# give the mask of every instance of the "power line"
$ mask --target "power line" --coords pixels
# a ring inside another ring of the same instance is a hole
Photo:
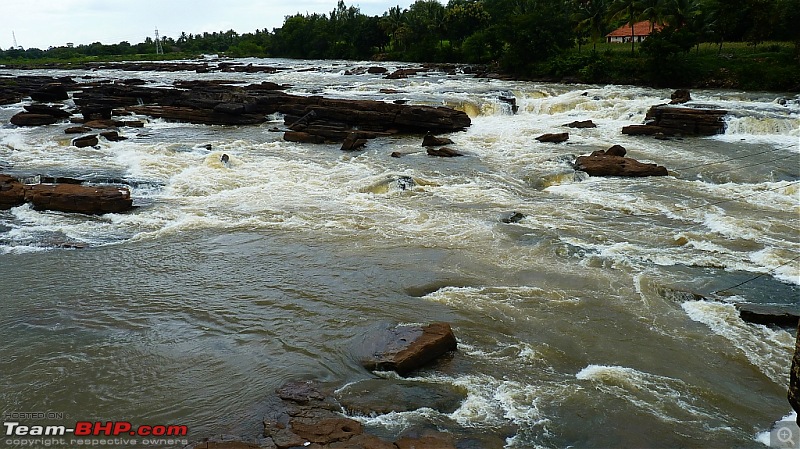
[[[756,153],[753,153],[746,155],[708,163],[705,163],[684,167],[673,169],[677,171],[714,165],[747,158],[749,157],[775,152],[781,150],[787,149],[796,145],[792,144],[783,147],[775,148]]]
[[[717,294],[721,292],[725,292],[730,290],[741,286],[754,281],[770,273],[775,271],[780,268],[796,261],[800,260],[800,256],[798,256],[766,272],[760,274],[752,278],[727,288],[714,291],[712,294]]]

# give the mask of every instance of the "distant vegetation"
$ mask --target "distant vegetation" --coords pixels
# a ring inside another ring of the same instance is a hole
[[[408,8],[392,7],[381,16],[368,16],[341,0],[329,14],[298,14],[286,17],[282,27],[242,34],[232,31],[162,37],[162,45],[169,59],[212,53],[235,57],[255,56],[314,59],[396,60],[422,62],[455,62],[491,65],[501,71],[521,77],[589,82],[611,82],[679,86],[741,87],[751,89],[800,90],[800,11],[797,0],[450,0],[446,6],[435,0],[418,0]],[[119,59],[155,59],[156,42],[148,37],[141,43],[96,44],[46,49],[8,49],[0,52],[0,63],[9,64],[54,61],[75,61]],[[642,43],[605,44],[605,34],[621,26],[627,26],[645,19],[662,28]]]

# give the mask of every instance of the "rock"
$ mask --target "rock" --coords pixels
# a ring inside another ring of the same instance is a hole
[[[451,144],[455,143],[451,139],[447,138],[441,138],[437,137],[430,133],[428,133],[423,137],[422,147],[433,146],[442,146]]]
[[[303,132],[288,131],[284,133],[283,139],[287,141],[303,143],[313,143],[317,144],[326,142],[325,141],[324,137]]]
[[[398,158],[402,157],[403,153],[396,151],[395,151],[390,154],[390,157],[397,158]]]
[[[398,94],[403,93],[402,91],[394,89],[382,88],[379,91],[379,93],[386,94]]]
[[[140,120],[114,120],[113,122],[115,126],[122,127],[124,127],[143,128],[145,124]]]
[[[427,149],[427,154],[431,156],[442,157],[458,157],[464,155],[448,147],[443,147],[438,149],[430,148]]]
[[[24,204],[25,200],[24,187],[18,180],[8,175],[0,174],[0,210],[9,209]]]
[[[596,128],[597,126],[598,125],[594,124],[592,120],[585,120],[583,121],[574,121],[570,123],[563,125],[564,126],[572,128],[584,129],[585,128]]]
[[[30,202],[36,210],[50,210],[90,214],[118,213],[127,211],[133,208],[129,190],[124,188],[109,186],[90,186],[67,184],[39,184],[24,186],[25,192],[25,201]]]
[[[615,156],[624,157],[626,154],[626,149],[623,147],[619,145],[613,145],[613,146],[606,150],[605,149],[605,154],[611,156]]]
[[[788,400],[793,410],[798,413],[797,424],[800,425],[800,324],[797,329],[795,352],[792,361],[790,372],[790,382],[788,392]]]
[[[720,109],[706,109],[683,107],[678,107],[667,105],[658,105],[650,108],[645,116],[645,125],[631,125],[623,127],[622,133],[629,135],[654,135],[660,133],[666,135],[708,136],[725,133],[725,123],[723,118],[728,112]]]
[[[48,115],[58,118],[68,118],[72,115],[69,112],[57,107],[36,104],[34,105],[27,105],[23,106],[25,110],[31,113],[35,114],[39,114]]]
[[[295,416],[290,421],[290,431],[302,439],[313,443],[326,444],[339,441],[347,440],[353,436],[363,433],[363,428],[361,423],[331,411],[323,409],[315,409],[312,411],[304,411],[301,416]]]
[[[568,133],[548,133],[535,138],[537,141],[545,143],[561,143],[566,141],[570,138]]]
[[[118,125],[112,120],[108,119],[99,119],[87,121],[82,125],[94,129],[107,129],[114,128]]]
[[[425,435],[417,438],[411,437],[404,437],[394,442],[398,449],[457,449],[452,440],[448,435],[442,433],[434,435]]]
[[[384,371],[389,370],[395,371],[401,375],[405,375],[431,362],[449,352],[457,349],[457,342],[449,324],[437,321],[426,326],[398,326],[377,337],[374,341],[374,351],[363,360],[363,364],[367,369]]]
[[[188,107],[168,106],[128,106],[126,109],[137,114],[141,114],[172,121],[211,125],[250,125],[261,124],[267,120],[266,116],[259,114],[238,113],[237,114],[215,111],[213,105],[211,109],[205,109]],[[225,108],[233,108],[233,106],[229,105]]]
[[[105,131],[107,132],[102,132],[101,131],[100,136],[104,137],[106,140],[114,142],[125,140],[127,140],[127,137],[122,136],[116,131]]]
[[[288,382],[276,390],[278,397],[282,399],[300,404],[307,404],[312,401],[320,401],[325,399],[325,395],[320,391],[314,383],[310,382],[296,382]]]
[[[524,214],[517,212],[513,212],[510,214],[500,219],[501,222],[508,224],[517,223],[519,222],[526,217]]]
[[[72,145],[78,147],[78,148],[91,147],[98,145],[99,141],[98,140],[97,135],[91,134],[93,135],[88,135],[77,138],[72,140]]]
[[[512,113],[515,114],[517,113],[519,108],[516,103],[516,98],[512,97],[509,97],[502,96],[498,97],[500,101],[506,103],[510,105],[512,110]]]
[[[678,89],[671,94],[671,99],[670,104],[680,104],[685,103],[691,100],[690,91],[687,89]]]
[[[446,384],[413,382],[404,380],[379,378],[381,379],[368,379],[349,384],[345,387],[337,391],[337,399],[347,413],[365,416],[395,412],[402,412],[411,411],[426,407],[447,414],[454,412],[466,398],[466,392]]]
[[[367,69],[367,73],[374,74],[382,74],[387,72],[388,71],[386,68],[378,66],[372,66]]]
[[[45,102],[56,102],[69,99],[69,95],[66,86],[61,83],[51,83],[43,86],[39,89],[31,93],[31,97],[34,101]]]
[[[604,150],[594,151],[590,156],[581,156],[576,159],[575,164],[575,170],[583,171],[592,176],[619,176],[634,177],[657,176],[664,176],[668,175],[667,168],[653,164],[647,164],[639,162],[633,159],[606,153]]]
[[[353,151],[358,150],[364,147],[368,142],[368,140],[360,138],[358,133],[351,132],[344,141],[340,149],[343,151]]]
[[[800,307],[786,306],[777,306],[746,303],[737,303],[735,305],[742,320],[756,324],[771,325],[790,328],[794,329],[800,323]]]
[[[385,77],[387,79],[403,79],[409,76],[413,76],[420,72],[426,71],[426,69],[420,68],[410,68],[406,69],[399,69],[390,74]]]
[[[68,134],[79,134],[86,133],[91,131],[91,128],[83,126],[77,126],[75,127],[70,127],[66,129],[65,128],[65,133]]]
[[[102,120],[111,120],[113,107],[108,105],[96,104],[86,104],[80,107],[80,111],[83,116],[85,121]]]
[[[21,112],[11,117],[10,122],[17,126],[40,126],[53,124],[57,122],[59,119],[51,115],[30,113],[31,112]]]

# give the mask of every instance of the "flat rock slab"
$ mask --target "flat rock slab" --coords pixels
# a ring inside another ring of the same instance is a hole
[[[568,133],[547,133],[534,138],[538,141],[544,143],[561,143],[566,141],[570,138]]]
[[[367,357],[362,361],[363,366],[369,370],[388,371],[395,371],[401,375],[406,375],[415,370],[424,366],[449,352],[457,349],[457,342],[449,323],[437,322],[425,326],[411,325],[401,325],[387,330],[381,335],[376,335],[373,341],[373,349]]]
[[[421,408],[430,408],[448,414],[458,409],[466,398],[466,392],[448,384],[439,384],[414,382],[398,379],[368,379],[350,384],[336,392],[336,399],[348,413],[358,415],[369,416],[377,414],[385,414],[393,412],[403,412],[417,410]]]
[[[133,208],[129,190],[125,188],[109,186],[89,186],[69,184],[39,184],[37,185],[24,185],[24,200],[31,203],[35,209],[90,214],[118,213],[127,211]]]
[[[623,128],[621,133],[631,135],[652,135],[656,134],[696,136],[709,136],[724,133],[725,129],[724,115],[728,114],[726,110],[682,107],[678,107],[667,105],[659,105],[649,108],[645,118],[645,125],[630,125]]]
[[[753,323],[767,325],[773,325],[795,329],[800,321],[800,307],[790,306],[779,306],[744,303],[737,303],[735,306],[743,320]]]
[[[27,112],[21,112],[11,117],[10,123],[19,126],[38,126],[49,125],[55,123],[60,119],[51,115]]]
[[[0,174],[0,210],[9,209],[24,204],[25,200],[25,194],[24,185],[12,176]]]

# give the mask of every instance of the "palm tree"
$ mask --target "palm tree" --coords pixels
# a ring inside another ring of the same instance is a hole
[[[655,31],[656,24],[662,24],[664,20],[665,0],[642,0],[639,6],[640,10],[640,14],[639,18],[650,22],[651,26],[651,32]]]
[[[597,41],[605,32],[606,22],[606,18],[608,14],[608,4],[607,0],[590,0],[579,2],[577,11],[574,17],[577,22],[576,29],[581,32],[588,31],[593,41],[593,51],[596,51],[596,45]]]
[[[637,22],[641,15],[642,8],[639,0],[613,0],[609,8],[609,18],[612,20],[625,20],[625,23],[631,27],[631,49],[633,55],[635,53],[634,38],[634,24]]]

